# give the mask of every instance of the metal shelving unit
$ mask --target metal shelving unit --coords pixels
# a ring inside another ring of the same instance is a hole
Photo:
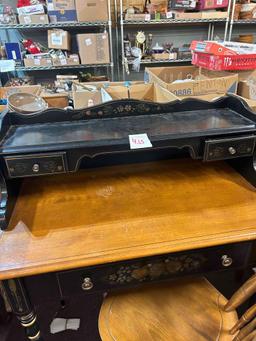
[[[81,28],[92,27],[103,26],[103,27],[108,25],[108,21],[97,21],[95,22],[63,22],[44,24],[12,24],[6,25],[0,24],[0,29],[36,29],[40,28],[44,29],[53,28]]]
[[[238,19],[240,20],[235,20],[234,19],[233,24],[247,24],[251,25],[252,24],[256,24],[256,19],[250,19],[246,20]]]
[[[69,69],[97,68],[107,68],[112,81],[114,77],[114,69],[113,48],[112,31],[111,8],[111,0],[108,0],[108,21],[103,21],[81,22],[63,22],[44,24],[20,24],[0,25],[0,30],[18,29],[23,30],[37,29],[46,30],[52,28],[64,28],[68,29],[77,28],[83,29],[90,28],[97,28],[104,29],[104,27],[107,29],[109,38],[110,56],[110,64],[100,64],[86,65],[82,64],[76,65],[52,66],[38,66],[32,67],[16,66],[15,71],[18,72],[22,71],[24,72],[41,71],[45,71]]]
[[[183,58],[185,59],[166,60],[152,60],[154,59],[149,60],[147,59],[141,60],[141,64],[160,64],[165,63],[163,64],[176,63],[184,63],[191,62],[191,58],[185,58],[187,59]],[[133,60],[128,60],[128,64],[130,65],[133,64]]]
[[[123,75],[123,79],[125,79],[126,60],[124,50],[124,43],[123,45],[124,37],[124,28],[135,26],[139,29],[143,27],[152,26],[162,26],[167,27],[173,25],[207,25],[208,29],[207,40],[213,40],[214,34],[215,24],[225,24],[224,31],[224,41],[227,39],[229,26],[229,19],[231,11],[232,5],[233,0],[229,0],[227,11],[227,18],[203,19],[170,19],[148,20],[125,20],[123,17],[123,0],[120,0],[119,22],[120,30],[120,36],[119,38],[121,46],[121,66]],[[141,64],[157,64],[162,63],[166,64],[170,63],[173,64],[178,63],[191,62],[191,57],[186,59],[166,60],[141,60]],[[128,61],[128,65],[132,64],[132,61]]]
[[[232,38],[233,26],[236,25],[251,25],[256,24],[256,19],[244,19],[234,20],[235,8],[236,0],[231,0],[232,5],[231,6],[231,15],[229,29],[228,39],[230,42]]]
[[[70,65],[51,66],[38,66],[30,67],[20,66],[16,66],[16,71],[39,71],[55,70],[72,69],[94,68],[101,67],[109,67],[114,66],[110,63],[108,64],[93,64],[87,65],[89,64]]]
[[[215,23],[221,23],[226,22],[226,18],[220,19],[222,18],[218,19],[168,19],[152,20],[148,21],[138,20],[123,20],[123,25],[171,25],[175,25],[179,24],[183,25],[188,24],[188,25],[192,24],[196,24]]]

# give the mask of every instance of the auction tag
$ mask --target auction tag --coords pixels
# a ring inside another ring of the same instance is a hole
[[[174,13],[170,11],[171,12],[166,12],[166,18],[169,19],[173,19],[174,17]]]
[[[151,15],[149,14],[145,14],[145,21],[150,21],[151,19]]]
[[[24,20],[25,24],[30,24],[31,23],[31,19],[30,16],[24,16]]]
[[[65,58],[61,58],[60,61],[61,65],[67,65],[67,60]]]
[[[144,134],[140,134],[130,135],[129,136],[130,149],[135,149],[148,148],[152,147],[152,145],[149,139],[147,134],[145,132]]]
[[[88,46],[92,45],[92,40],[90,38],[86,38],[88,39],[85,39],[85,44]]]
[[[61,34],[52,33],[51,38],[52,45],[61,46],[63,42],[63,38]]]

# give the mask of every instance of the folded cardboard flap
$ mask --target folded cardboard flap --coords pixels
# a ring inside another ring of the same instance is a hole
[[[154,67],[145,69],[145,79],[152,83],[156,83],[172,92],[178,97],[200,95],[212,93],[224,93],[228,92],[233,93],[237,93],[238,75],[227,72],[216,72],[205,70],[201,70],[194,66],[182,66],[180,67],[160,67],[156,68]]]
[[[74,104],[74,108],[77,109],[88,107],[88,102],[90,104],[94,103],[94,105],[102,103],[102,98],[100,89],[104,88],[106,92],[111,98],[112,100],[129,99],[127,98],[148,101],[159,102],[163,102],[165,103],[179,99],[177,97],[166,89],[163,88],[157,84],[142,84],[133,82],[127,87],[123,82],[109,83],[110,85],[106,86],[106,83],[102,82],[101,84],[98,82],[96,87],[94,83],[84,84],[88,86],[93,85],[98,89],[92,92],[85,90],[77,90],[75,85],[73,95]]]
[[[102,99],[100,90],[91,91],[81,90],[79,91],[74,91],[73,94],[73,100],[74,108],[76,109],[80,109],[89,107],[97,105],[102,103]]]

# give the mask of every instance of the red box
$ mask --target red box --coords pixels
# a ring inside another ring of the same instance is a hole
[[[208,53],[216,55],[239,55],[252,54],[256,54],[256,44],[252,44],[236,42],[223,42],[205,41],[201,41],[193,40],[190,46],[190,49],[195,52],[204,53]]]
[[[217,71],[234,70],[251,70],[256,68],[256,54],[232,55],[214,55],[209,53],[193,52],[192,55],[192,64],[198,66],[205,68],[209,70]]]
[[[201,10],[216,9],[220,8],[224,8],[228,7],[228,0],[199,0],[197,3],[196,9]]]

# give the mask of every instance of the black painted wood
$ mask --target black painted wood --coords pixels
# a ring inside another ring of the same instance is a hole
[[[176,156],[180,153],[187,153],[194,159],[204,159],[204,161],[221,160],[253,156],[256,137],[256,116],[249,108],[246,103],[233,96],[226,96],[214,102],[190,99],[162,104],[135,100],[124,100],[114,101],[81,110],[71,110],[49,109],[40,113],[28,115],[4,112],[0,117],[0,162],[3,175],[0,179],[0,190],[2,194],[0,200],[0,228],[5,229],[8,224],[8,218],[5,213],[9,206],[9,195],[12,181],[6,184],[7,180],[24,177],[73,172],[85,167],[100,164],[116,163],[125,158],[130,161],[134,159],[151,159],[158,159],[160,155]],[[152,148],[146,148],[140,151],[130,149],[129,135],[147,133],[152,143]],[[251,183],[255,184],[254,177],[255,169],[250,165],[252,169],[249,173],[242,173]]]
[[[9,303],[11,307],[13,312],[19,320],[21,325],[24,329],[28,340],[43,341],[37,320],[37,317],[31,304],[25,287],[23,283],[22,279],[10,279],[2,282]]]

